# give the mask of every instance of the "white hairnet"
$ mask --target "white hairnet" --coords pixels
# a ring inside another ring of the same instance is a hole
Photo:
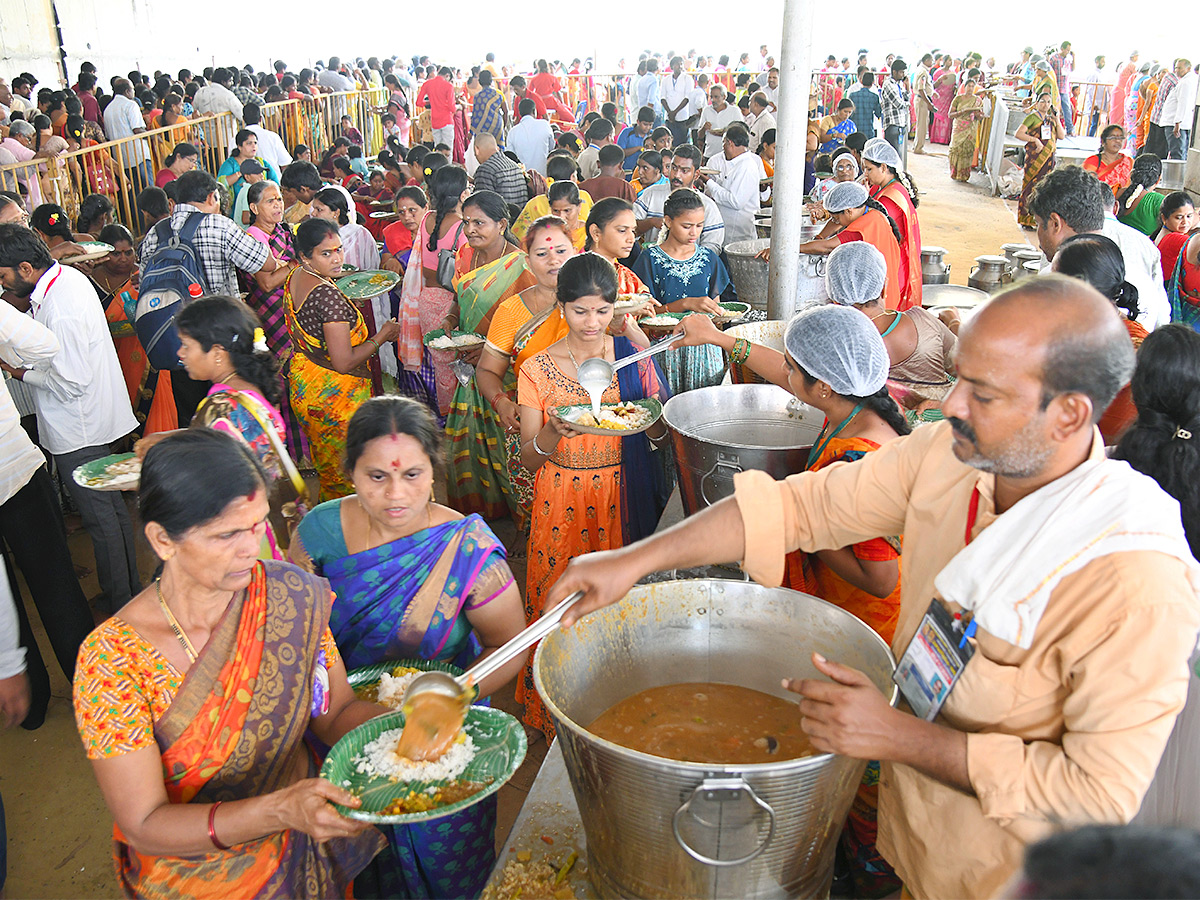
[[[784,335],[785,350],[796,364],[818,379],[827,383],[837,394],[848,397],[867,397],[875,394],[886,384],[890,363],[882,338],[873,323],[862,313],[844,306],[828,305],[806,309],[790,319]]]
[[[856,240],[841,245],[833,250],[827,258],[826,287],[832,302],[842,305],[856,305],[866,303],[880,298],[884,289],[887,273],[886,261],[882,253],[873,245],[865,241]]]
[[[824,200],[825,209],[831,214],[850,209],[854,209],[865,205],[869,195],[867,188],[855,181],[838,183],[829,191]]]
[[[853,169],[856,178],[860,173],[861,168],[857,159],[852,152],[843,152],[836,155],[832,158],[832,168],[835,176],[840,165],[847,162]]]
[[[904,168],[900,157],[895,148],[883,138],[873,138],[868,140],[862,152],[863,158],[878,164],[890,166],[898,172]]]

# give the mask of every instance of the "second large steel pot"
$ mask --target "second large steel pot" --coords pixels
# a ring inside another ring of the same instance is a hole
[[[746,469],[764,470],[777,479],[805,470],[808,455],[824,422],[823,413],[798,401],[785,389],[772,384],[739,384],[702,388],[675,395],[665,404],[663,416],[670,432],[684,512],[688,516],[733,493],[733,476]]]

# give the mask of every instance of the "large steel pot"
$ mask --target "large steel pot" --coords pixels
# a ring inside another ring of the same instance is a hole
[[[767,312],[769,263],[765,260],[756,258],[756,254],[769,247],[771,242],[769,236],[758,240],[733,242],[725,246],[724,250],[729,264],[730,276],[740,301],[749,303],[753,309]]]
[[[752,308],[766,312],[768,308],[769,263],[765,260],[755,258],[757,253],[770,246],[771,242],[768,236],[751,241],[737,241],[725,246],[725,254],[729,261],[730,275],[740,300],[751,304]],[[815,302],[823,303],[829,299],[825,280],[826,256],[814,254],[801,254],[796,298],[787,311],[788,316]],[[820,230],[817,226],[804,225],[802,229],[802,241],[812,240]]]
[[[781,387],[763,383],[706,387],[675,395],[665,404],[663,418],[670,432],[684,512],[689,516],[733,493],[733,476],[746,469],[764,470],[778,479],[805,470],[808,453],[815,442],[824,423],[823,413],[802,403]]]
[[[894,660],[885,642],[860,620],[838,607],[804,594],[739,581],[671,581],[634,588],[622,603],[593,614],[568,631],[556,630],[541,642],[534,659],[534,682],[555,724],[586,835],[589,876],[601,897],[646,898],[781,898],[829,896],[835,845],[864,769],[864,763],[830,754],[757,765],[690,764],[637,752],[595,737],[586,728],[599,714],[626,697],[650,687],[689,681],[732,683],[795,700],[779,686],[782,677],[821,677],[810,663],[812,650],[861,670],[895,703]]]
[[[762,320],[729,327],[724,331],[735,338],[743,338],[754,344],[759,344],[784,353],[783,335],[787,324],[784,320]],[[745,365],[735,363],[726,352],[725,356],[733,384],[764,384],[768,383]]]

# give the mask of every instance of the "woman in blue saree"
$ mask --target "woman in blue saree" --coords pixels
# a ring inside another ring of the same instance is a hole
[[[432,501],[433,483],[444,459],[442,432],[428,408],[409,398],[381,397],[365,402],[348,422],[345,469],[357,493],[316,506],[302,521],[289,551],[293,562],[329,579],[336,596],[329,625],[348,669],[385,661],[419,657],[467,666],[496,649],[525,626],[524,609],[501,543],[477,514],[465,517]],[[383,828],[390,845],[355,882],[355,895],[416,898],[479,896],[494,863],[495,796],[454,815],[422,825]],[[486,696],[519,674],[525,659],[519,658],[480,683],[480,696]]]

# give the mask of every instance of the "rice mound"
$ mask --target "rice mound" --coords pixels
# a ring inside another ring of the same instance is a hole
[[[377,701],[382,704],[394,709],[400,709],[406,689],[416,677],[423,673],[420,669],[399,667],[390,674],[386,672],[381,674],[377,692]]]
[[[462,774],[476,755],[477,748],[470,736],[463,731],[448,750],[437,760],[418,762],[399,756],[396,751],[403,727],[385,731],[365,746],[355,761],[356,772],[373,777],[390,778],[399,781],[446,781],[455,779]]]

